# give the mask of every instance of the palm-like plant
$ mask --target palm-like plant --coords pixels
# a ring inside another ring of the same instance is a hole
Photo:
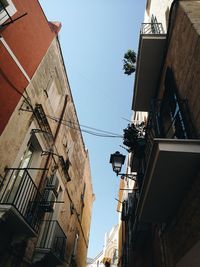
[[[136,54],[133,50],[129,49],[124,55],[123,64],[124,62],[123,67],[123,69],[125,74],[130,75],[135,72],[136,68],[136,64],[135,66],[136,60]]]

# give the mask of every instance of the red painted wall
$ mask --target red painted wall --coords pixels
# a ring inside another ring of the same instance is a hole
[[[57,33],[56,27],[52,27],[47,20],[38,1],[36,0],[12,0],[17,10],[16,14],[11,18],[15,18],[27,12],[28,14],[15,22],[7,26],[0,31],[0,34],[5,40],[23,67],[30,78],[32,77],[50,45]],[[14,90],[17,89],[22,93],[27,86],[28,82],[11,57],[0,41],[0,134],[2,133],[20,98],[20,95]]]

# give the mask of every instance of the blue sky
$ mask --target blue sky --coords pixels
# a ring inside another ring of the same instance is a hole
[[[122,118],[130,119],[131,115],[131,104],[132,100],[134,75],[128,76],[124,74],[122,70],[123,64],[123,55],[129,48],[133,49],[137,52],[140,25],[143,20],[145,5],[145,0],[78,0],[60,0],[55,2],[55,0],[39,0],[48,19],[52,21],[60,21],[63,25],[59,36],[69,80],[79,119],[80,124],[86,125],[100,129],[110,131],[119,134],[123,134],[123,129],[127,127],[128,121]],[[118,222],[118,215],[116,211],[117,201],[113,198],[117,198],[118,192],[119,179],[114,174],[109,163],[110,154],[118,150],[126,155],[126,151],[119,146],[122,145],[122,139],[116,138],[105,138],[84,134],[85,145],[89,150],[93,187],[96,198],[93,208],[92,221],[88,254],[89,257],[95,257],[99,251],[103,248],[104,236],[105,232],[111,230],[112,226]]]

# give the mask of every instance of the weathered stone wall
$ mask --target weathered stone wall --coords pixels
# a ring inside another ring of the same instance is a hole
[[[168,66],[172,68],[175,78],[178,89],[178,93],[182,99],[187,99],[192,122],[196,130],[197,136],[200,136],[200,110],[199,106],[200,100],[200,93],[199,95],[200,88],[199,84],[200,72],[199,68],[200,60],[200,42],[199,38],[200,30],[200,21],[199,17],[200,11],[200,1],[181,1],[177,12],[170,44],[168,50],[168,52],[163,73],[163,77],[165,77],[165,71]],[[162,95],[163,88],[161,92]]]
[[[26,90],[31,102],[33,109],[36,105],[41,103],[47,117],[53,135],[55,135],[59,119],[64,108],[65,96],[68,96],[66,109],[65,109],[62,123],[59,130],[57,138],[53,147],[48,147],[43,135],[39,134],[40,138],[45,150],[53,149],[55,155],[51,156],[48,164],[49,170],[45,176],[50,175],[53,165],[58,165],[57,174],[59,179],[60,199],[63,203],[58,203],[54,205],[54,210],[53,214],[46,214],[45,219],[51,218],[57,220],[60,224],[67,237],[67,246],[65,258],[66,260],[62,266],[69,266],[74,244],[75,236],[78,230],[80,235],[80,241],[85,235],[87,244],[88,242],[93,194],[91,183],[91,179],[87,153],[85,149],[76,112],[63,62],[59,44],[57,38],[55,38],[34,75]],[[18,167],[19,161],[30,138],[30,127],[40,128],[32,112],[24,102],[22,97],[0,138],[0,151],[1,155],[0,168],[0,173],[3,178],[4,174],[4,167]],[[34,250],[36,239],[31,239],[28,244],[26,251],[25,260],[30,263]],[[66,160],[68,159],[70,163],[68,172],[71,180],[67,182],[67,177],[63,170],[58,156],[62,156]],[[76,266],[82,266],[86,259],[87,246],[85,244],[84,250],[80,250],[76,257],[76,261],[80,264]],[[80,220],[82,209],[81,195],[83,191],[85,182],[86,184],[84,214],[87,213],[87,217],[83,216],[83,221]],[[38,167],[44,167],[47,157],[39,155]],[[40,184],[41,174],[37,175],[36,184]],[[77,229],[83,228],[83,233]],[[21,107],[28,111],[20,110]],[[52,104],[55,100],[56,106]],[[51,86],[55,87],[51,91]]]
[[[90,229],[92,210],[93,202],[95,197],[93,193],[93,190],[91,181],[91,177],[89,161],[89,155],[87,155],[87,159],[85,163],[84,173],[83,177],[85,186],[85,190],[83,200],[81,207],[81,213],[78,230],[80,235],[79,234],[79,239],[77,249],[77,255],[80,255],[77,260],[77,266],[81,267],[85,267],[86,265],[87,251],[89,243],[89,239]]]
[[[200,40],[199,36],[200,32],[200,1],[180,1],[176,11],[176,17],[173,26],[172,34],[163,71],[163,80],[161,84],[164,84],[165,71],[169,66],[173,71],[179,95],[181,99],[187,99],[191,120],[194,126],[198,139],[200,136],[200,70]],[[196,176],[191,177],[191,183],[187,191],[179,209],[175,216],[167,226],[163,235],[165,241],[167,260],[167,266],[175,266],[189,250],[196,245],[200,238],[199,234],[200,232],[200,180],[199,174],[196,173]],[[179,267],[186,266],[199,266],[194,264],[195,260],[190,257],[190,265],[185,265],[184,261],[181,261]],[[164,85],[159,92],[161,97],[164,90]]]

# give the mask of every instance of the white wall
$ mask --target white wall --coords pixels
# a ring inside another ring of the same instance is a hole
[[[152,15],[156,16],[158,23],[162,23],[163,25],[164,30],[166,33],[167,24],[166,19],[168,16],[170,7],[173,0],[151,0],[149,5],[150,7],[149,12],[148,14],[148,10],[145,11],[144,22],[146,23],[151,22],[151,17]]]

